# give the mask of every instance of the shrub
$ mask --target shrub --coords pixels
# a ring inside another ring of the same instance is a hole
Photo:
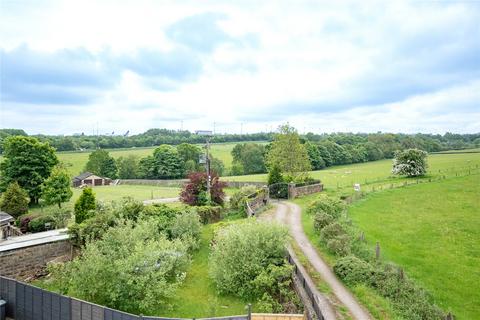
[[[200,172],[196,172],[188,175],[190,182],[186,184],[181,192],[180,196],[180,200],[184,203],[193,206],[198,206],[207,205],[208,201],[207,186],[206,186],[208,177],[206,173]],[[214,172],[211,176],[211,187],[210,192],[211,202],[218,205],[223,205],[225,195],[223,190],[227,184],[220,181],[218,176]]]
[[[196,208],[196,211],[200,218],[201,223],[205,224],[217,222],[222,219],[222,207],[218,206],[201,206]]]
[[[286,228],[278,224],[267,223],[254,220],[249,220],[244,223],[231,225],[218,231],[214,239],[214,243],[209,261],[210,273],[219,292],[225,294],[231,294],[247,300],[261,298],[265,289],[259,290],[259,285],[260,279],[256,280],[260,276],[269,276],[263,272],[272,266],[281,266],[285,264],[286,244],[288,240],[288,232]]]
[[[331,215],[333,218],[338,219],[345,208],[344,203],[338,199],[324,195],[320,195],[315,201],[311,203],[307,209],[307,214],[315,214],[321,212]]]
[[[345,234],[346,235],[341,235],[335,238],[331,239],[327,242],[327,248],[333,253],[339,256],[345,256],[349,254],[350,254],[351,250],[350,245],[350,238],[349,236]]]
[[[373,274],[373,267],[368,263],[352,255],[338,259],[333,268],[336,275],[340,278],[346,283],[350,285],[354,285],[360,283],[369,284]]]
[[[97,208],[96,214],[80,223],[75,223],[69,226],[68,231],[70,235],[70,240],[73,245],[80,247],[85,245],[88,240],[96,240],[101,239],[107,230],[117,224],[116,217],[111,209],[103,207]]]
[[[173,221],[170,231],[172,238],[176,238],[183,239],[184,243],[188,244],[189,249],[197,249],[200,241],[201,233],[201,227],[200,218],[198,214],[194,211],[188,210],[176,216]]]
[[[39,214],[37,213],[33,213],[31,214],[23,215],[18,218],[17,217],[16,223],[17,227],[19,227],[21,232],[23,233],[27,233],[29,230],[28,226],[30,222],[30,221],[39,216]]]
[[[60,208],[54,208],[49,212],[50,214],[53,218],[54,219],[56,228],[64,228],[67,226],[68,222],[72,216],[72,212],[70,209]]]
[[[333,222],[335,223],[330,224],[323,228],[320,234],[321,240],[325,242],[329,242],[328,241],[338,237],[346,235],[346,233],[344,229],[338,222]]]
[[[318,231],[320,231],[325,227],[330,224],[334,221],[334,218],[330,215],[324,212],[317,212],[314,217],[314,228]]]
[[[76,202],[74,207],[75,219],[75,223],[80,223],[94,215],[94,211],[96,207],[95,196],[91,188],[84,188],[79,198]]]
[[[28,206],[29,200],[28,193],[23,189],[20,186],[17,182],[9,183],[7,190],[2,194],[0,201],[0,209],[5,212],[16,218],[24,214],[28,211]]]
[[[30,220],[28,224],[28,231],[33,233],[40,232],[48,230],[56,228],[55,227],[55,221],[54,217],[50,216],[40,216]],[[46,224],[50,224],[50,226],[47,230]]]
[[[112,308],[134,313],[147,313],[167,307],[179,285],[183,282],[190,259],[186,246],[179,240],[169,241],[163,233],[158,233],[157,225],[148,219],[134,224],[130,221],[107,230],[102,239],[94,241],[88,241],[81,255],[62,267],[52,269],[52,277],[55,286],[63,289],[63,293]]]

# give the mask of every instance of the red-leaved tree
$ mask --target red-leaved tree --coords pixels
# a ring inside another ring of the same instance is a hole
[[[195,172],[188,175],[189,183],[185,184],[182,191],[180,195],[180,200],[184,203],[193,206],[200,206],[208,204],[207,189],[207,174],[203,172]],[[226,183],[219,180],[219,177],[215,173],[211,175],[211,201],[216,204],[223,205],[224,201],[225,194],[223,190],[226,186]]]

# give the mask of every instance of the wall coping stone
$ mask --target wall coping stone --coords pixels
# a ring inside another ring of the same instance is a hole
[[[62,241],[69,239],[69,235],[66,233],[67,229],[57,229],[54,230],[36,233],[15,237],[12,237],[4,241],[0,241],[0,252],[4,252],[14,250],[55,242]]]

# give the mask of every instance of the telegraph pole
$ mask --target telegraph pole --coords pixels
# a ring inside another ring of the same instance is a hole
[[[207,182],[207,195],[208,199],[211,199],[211,181],[210,166],[209,147],[210,147],[209,143],[209,139],[207,136],[206,141],[206,164]]]

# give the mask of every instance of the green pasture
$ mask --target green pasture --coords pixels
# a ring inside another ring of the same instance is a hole
[[[87,151],[81,152],[57,152],[58,158],[66,164],[71,175],[75,176],[82,172],[88,160],[91,150]],[[210,144],[210,153],[216,158],[220,159],[224,164],[227,170],[231,168],[232,160],[231,151],[237,143],[220,143],[216,144]],[[139,157],[139,158],[154,154],[152,153],[156,147],[146,147],[144,148],[112,149],[107,150],[115,159],[123,156],[134,155]],[[198,146],[203,148],[203,144]],[[257,143],[266,143],[264,142],[254,142]]]
[[[323,182],[326,188],[331,188],[351,186],[355,183],[365,184],[375,181],[388,181],[402,178],[391,176],[392,162],[391,158],[377,161],[355,164],[330,167],[326,169],[310,172],[310,176],[314,178],[319,179]],[[447,170],[458,170],[470,167],[475,168],[480,165],[480,153],[461,153],[457,154],[432,154],[428,156],[429,169],[428,170],[428,175],[433,177],[444,174]],[[266,182],[267,178],[267,174],[258,174],[256,175],[251,175],[224,177],[223,180],[236,181],[253,181]]]
[[[404,267],[408,275],[414,278],[434,296],[435,300],[444,310],[451,311],[459,319],[480,319],[479,303],[480,299],[480,218],[480,175],[471,175],[380,192],[371,194],[349,208],[349,214],[356,225],[365,232],[367,240],[373,246],[378,240],[382,249],[382,257]]]

